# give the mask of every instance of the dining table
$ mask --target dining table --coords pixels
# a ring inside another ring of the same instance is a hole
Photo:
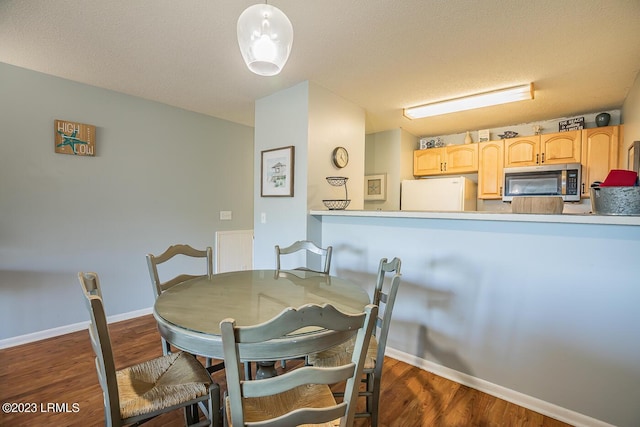
[[[370,301],[370,296],[361,286],[349,280],[317,272],[298,270],[267,270],[234,271],[195,278],[176,285],[160,294],[156,300],[153,311],[161,336],[178,349],[214,359],[224,359],[220,326],[220,321],[229,318],[234,319],[239,327],[259,324],[272,319],[288,307],[299,307],[306,304],[329,304],[346,313],[360,313]],[[247,362],[261,362],[261,368],[273,369],[273,361],[302,357],[309,353],[310,343],[319,344],[328,348],[346,341],[353,336],[354,331],[338,332],[317,328],[305,328],[294,332],[283,338],[262,343],[242,344]],[[269,376],[273,373],[258,372],[257,376]]]

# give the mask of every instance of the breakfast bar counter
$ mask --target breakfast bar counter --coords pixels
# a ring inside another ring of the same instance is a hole
[[[584,214],[525,214],[478,212],[419,212],[403,211],[313,210],[309,216],[309,225],[322,246],[333,246],[332,273],[370,287],[380,258],[399,257],[402,261],[402,280],[396,301],[387,347],[388,354],[445,377],[563,420],[572,425],[638,425],[640,411],[637,406],[640,387],[640,316],[640,217]]]
[[[415,211],[392,211],[370,210],[313,210],[309,213],[314,216],[334,216],[388,218],[411,218],[490,221],[530,222],[551,223],[584,224],[623,225],[635,225],[640,226],[640,216],[604,215],[567,213],[559,214],[515,214],[507,212],[474,211],[464,212],[437,212]]]

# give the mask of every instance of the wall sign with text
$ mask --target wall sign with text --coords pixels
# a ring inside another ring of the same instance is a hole
[[[84,156],[95,156],[95,143],[96,127],[91,125],[60,120],[55,120],[54,126],[55,136],[55,152],[57,153]]]
[[[565,120],[559,122],[559,132],[578,130],[584,129],[584,117],[580,117],[576,118]]]

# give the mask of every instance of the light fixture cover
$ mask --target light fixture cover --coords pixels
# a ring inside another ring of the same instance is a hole
[[[287,16],[279,9],[266,3],[251,6],[244,10],[237,21],[237,29],[238,43],[244,60],[250,70],[258,75],[271,76],[278,74],[282,69],[287,61],[290,53],[293,41],[293,27]]]
[[[404,109],[404,115],[411,119],[415,119],[451,113],[489,106],[524,100],[530,100],[534,98],[534,92],[533,83],[523,85],[454,99],[453,99]]]

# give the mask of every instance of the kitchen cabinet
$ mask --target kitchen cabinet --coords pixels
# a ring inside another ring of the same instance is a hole
[[[444,161],[444,147],[442,148],[434,148],[414,151],[414,176],[438,175],[442,173],[442,165]]]
[[[582,135],[580,130],[541,135],[541,164],[548,164],[575,163],[580,163],[581,159],[581,147]]]
[[[527,137],[517,137],[504,140],[504,167],[514,167],[534,165],[538,164],[540,145],[540,136],[531,136]]]
[[[611,169],[617,169],[619,165],[618,161],[620,141],[619,140],[620,126],[607,126],[582,130],[582,156],[581,160],[582,168],[582,174],[581,195],[584,199],[590,197],[590,185],[595,181],[604,181]]]
[[[573,131],[563,132],[541,135],[506,139],[504,143],[504,167],[510,167],[527,166],[548,164],[577,163],[581,162],[582,136],[580,129]]]
[[[414,175],[418,176],[441,175],[467,173],[474,173],[478,171],[478,144],[466,144],[462,145],[453,145],[444,147],[421,150],[414,151]]]
[[[497,141],[489,141],[478,143],[479,158],[478,169],[478,189],[477,194],[479,199],[502,199],[504,153],[504,140]]]

